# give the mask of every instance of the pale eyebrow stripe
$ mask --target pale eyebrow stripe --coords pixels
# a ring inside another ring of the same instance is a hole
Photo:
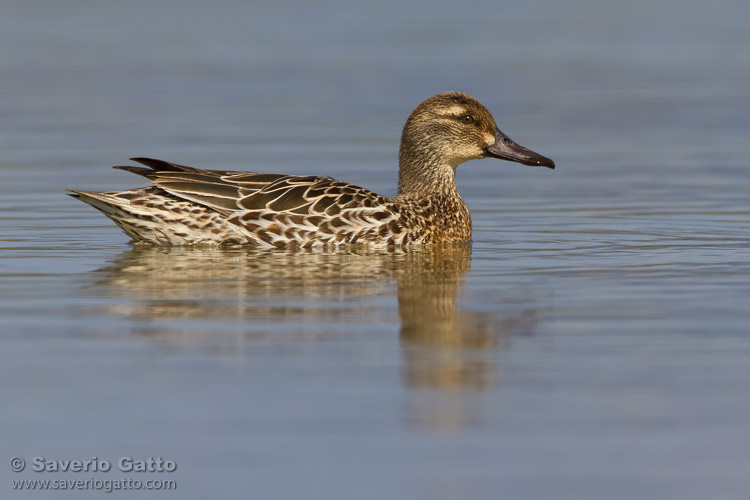
[[[457,115],[466,114],[467,112],[465,107],[456,105],[458,106],[453,106],[444,110],[444,114],[447,115],[455,116]]]

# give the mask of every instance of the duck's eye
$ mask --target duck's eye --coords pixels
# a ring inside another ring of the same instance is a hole
[[[475,122],[475,118],[471,115],[467,115],[469,114],[461,116],[460,120],[465,124],[474,124]]]

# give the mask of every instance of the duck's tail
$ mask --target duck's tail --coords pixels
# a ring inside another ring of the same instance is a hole
[[[69,195],[82,201],[101,211],[135,241],[159,245],[238,244],[247,243],[247,239],[239,226],[230,222],[221,214],[208,208],[175,197],[156,187],[147,187],[121,192],[95,192],[71,190]]]

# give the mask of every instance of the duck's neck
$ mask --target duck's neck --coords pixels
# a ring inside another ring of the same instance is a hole
[[[403,147],[400,156],[399,182],[397,199],[412,212],[417,215],[415,226],[424,228],[430,236],[425,242],[437,242],[457,240],[466,241],[471,239],[472,227],[471,218],[468,208],[458,192],[455,182],[455,167],[440,159],[439,155],[431,156],[427,154],[420,157],[404,153]]]
[[[402,145],[399,152],[399,166],[398,197],[412,197],[457,196],[458,194],[455,182],[455,174],[456,166],[451,165],[443,159],[439,151],[421,151],[410,148],[408,143]]]

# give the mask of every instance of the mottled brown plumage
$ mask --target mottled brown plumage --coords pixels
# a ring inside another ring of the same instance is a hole
[[[136,241],[162,245],[239,244],[270,248],[307,247],[348,244],[391,245],[422,244],[471,239],[472,229],[470,213],[455,185],[455,169],[466,160],[495,157],[532,165],[555,167],[552,161],[514,143],[498,129],[492,116],[477,100],[458,92],[449,92],[429,98],[415,109],[404,126],[399,154],[399,180],[397,197],[389,198],[360,187],[326,177],[206,170],[145,158],[132,158],[146,167],[127,166],[115,167],[147,177],[152,186],[123,192],[99,193],[73,190],[74,196],[102,211]]]

